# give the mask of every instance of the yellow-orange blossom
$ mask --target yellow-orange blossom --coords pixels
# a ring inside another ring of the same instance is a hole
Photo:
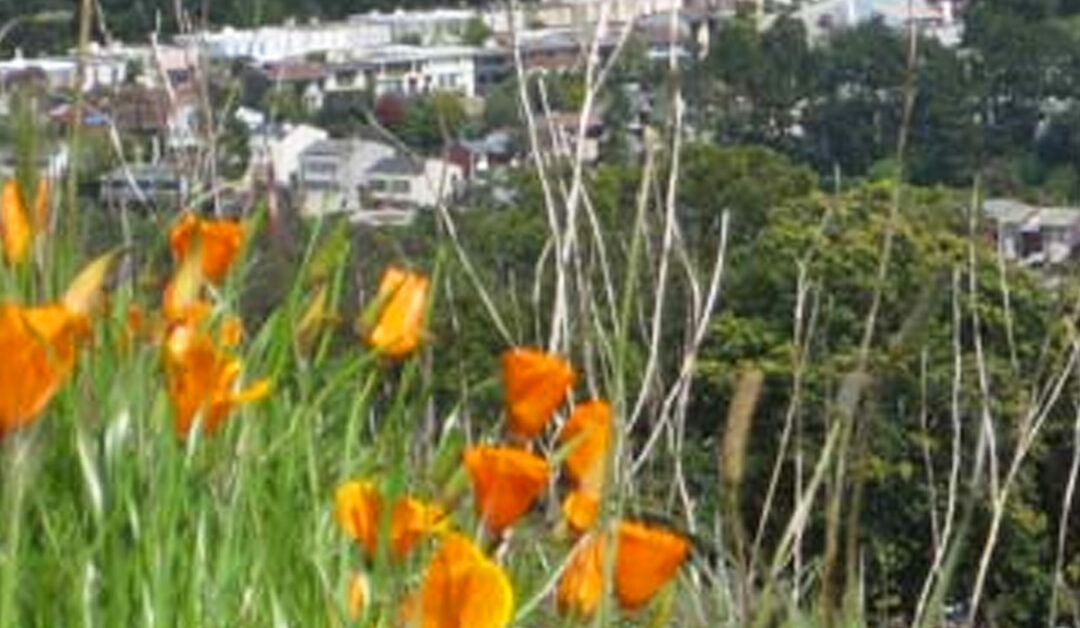
[[[45,228],[48,218],[48,185],[44,179],[39,179],[37,193],[34,199],[35,210],[32,216],[27,213],[20,184],[15,180],[9,180],[4,183],[0,200],[0,248],[7,263],[13,266],[21,265],[28,259],[35,236]]]
[[[342,529],[362,546],[370,559],[376,555],[384,499],[377,487],[369,481],[350,481],[340,486],[336,495],[336,518]],[[391,515],[389,543],[395,558],[402,559],[425,536],[442,530],[446,524],[445,514],[440,508],[428,505],[410,497],[400,497],[394,503]]]
[[[178,326],[169,333],[164,349],[164,361],[168,390],[174,409],[176,434],[182,439],[188,436],[196,418],[201,413],[204,432],[210,434],[222,425],[234,405],[264,398],[270,391],[269,381],[261,380],[244,390],[237,390],[236,385],[242,370],[241,360],[231,357],[217,347],[209,335],[195,324]]]
[[[426,311],[429,280],[424,276],[394,267],[390,267],[383,274],[375,302],[380,306],[375,324],[367,331],[367,342],[385,356],[396,359],[403,358],[415,351],[423,340],[423,324]]]
[[[201,270],[204,277],[212,283],[219,284],[223,282],[229,270],[243,247],[244,234],[242,225],[238,222],[227,220],[203,220],[190,213],[186,213],[173,228],[170,234],[170,245],[177,262],[182,265],[184,260],[193,248],[201,248]]]
[[[507,575],[498,565],[489,559],[468,539],[460,534],[450,533],[445,536],[440,547],[426,571],[421,592],[420,607],[422,628],[502,628],[510,622],[513,610],[513,591]]]
[[[89,333],[89,319],[83,314],[74,312],[61,304],[38,307],[23,307],[12,304],[0,304],[0,371],[0,380],[3,384],[3,391],[0,395],[0,437],[33,422],[55,394],[74,368],[78,345],[81,339]]]

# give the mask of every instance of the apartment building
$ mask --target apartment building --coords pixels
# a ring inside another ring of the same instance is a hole
[[[332,64],[328,67],[327,78],[324,87],[327,92],[337,91],[368,90],[376,97],[390,93],[412,96],[438,91],[452,92],[467,97],[477,96],[477,69],[476,61],[478,49],[466,46],[418,46],[397,44],[357,52],[352,59]]]
[[[531,20],[549,27],[559,27],[578,26],[600,22],[605,16],[608,22],[632,22],[640,17],[665,12],[678,11],[683,8],[684,0],[546,0],[536,5],[532,10]]]
[[[227,27],[220,31],[177,36],[176,42],[185,46],[195,46],[204,48],[213,60],[252,59],[258,62],[269,62],[302,57],[313,54],[326,53],[387,44],[392,41],[391,29],[385,24],[364,21],[358,22],[349,21],[323,24],[316,22],[305,24],[291,22],[283,25],[250,29],[236,29]]]
[[[462,9],[434,9],[425,11],[408,11],[400,10],[389,13],[374,12],[350,16],[348,23],[358,25],[365,25],[389,32],[390,41],[397,43],[409,43],[425,45],[459,44],[471,21],[478,18],[478,14],[474,11]]]

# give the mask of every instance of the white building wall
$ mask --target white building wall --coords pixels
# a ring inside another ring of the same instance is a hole
[[[441,49],[437,48],[427,49],[420,47],[408,50],[399,47],[387,53],[377,53],[370,62],[374,69],[372,87],[376,97],[390,93],[399,93],[410,96],[439,91],[456,93],[469,98],[475,97],[477,92],[475,52],[466,48]]]
[[[358,193],[360,186],[366,183],[368,172],[377,162],[395,155],[395,148],[378,142],[359,140],[353,142],[349,151],[333,156],[321,155],[312,159],[299,153],[297,170],[300,174],[300,189],[302,196],[301,212],[307,216],[317,216],[325,213],[344,212],[355,212],[361,210],[361,199]]]
[[[611,22],[630,22],[642,16],[682,9],[684,5],[684,0],[549,0],[541,3],[533,9],[534,17],[549,27],[566,27],[599,22],[607,10],[607,20]]]
[[[426,159],[423,166],[423,172],[416,174],[373,174],[368,182],[378,182],[380,189],[372,194],[377,200],[399,206],[432,207],[453,196],[464,176],[461,167],[440,159]]]
[[[328,139],[328,134],[325,130],[307,125],[300,125],[290,129],[282,138],[267,142],[269,166],[272,168],[275,184],[287,187],[298,172],[300,154],[306,149],[318,141]]]
[[[260,62],[275,61],[317,53],[328,53],[390,43],[392,36],[391,29],[384,25],[360,22],[345,22],[318,26],[312,25],[278,26],[244,30],[228,28],[216,33],[205,33],[179,37],[178,41],[188,45],[204,45],[213,59],[232,59],[250,56]]]

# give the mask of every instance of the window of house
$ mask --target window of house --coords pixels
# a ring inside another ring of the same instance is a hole
[[[305,173],[314,174],[333,176],[337,174],[337,165],[329,162],[310,162],[305,167]]]
[[[390,190],[395,194],[408,194],[410,191],[410,185],[409,181],[405,180],[396,180],[390,182]]]
[[[388,185],[387,181],[380,179],[375,179],[370,182],[370,189],[374,192],[384,192],[388,189]]]

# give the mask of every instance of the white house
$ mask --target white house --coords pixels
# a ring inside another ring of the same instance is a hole
[[[397,152],[391,146],[373,141],[354,139],[342,140],[321,140],[310,145],[298,155],[298,189],[301,199],[301,213],[306,216],[317,216],[322,214],[360,211],[362,204],[362,195],[367,172],[379,161],[393,156]]]
[[[53,57],[28,59],[23,57],[20,51],[16,51],[15,57],[9,60],[0,61],[0,81],[6,83],[15,77],[30,72],[36,73],[44,78],[45,87],[50,90],[74,88],[77,82],[77,64],[73,59]]]
[[[328,134],[325,130],[309,125],[286,125],[271,129],[264,129],[260,132],[252,135],[250,142],[251,152],[251,166],[257,178],[268,180],[272,177],[275,184],[282,187],[291,185],[299,175],[301,154],[310,147],[321,141],[328,140]]]
[[[100,198],[103,204],[110,207],[133,205],[140,207],[156,207],[178,209],[186,204],[191,190],[191,182],[177,168],[163,164],[136,164],[128,167],[119,167],[101,178]]]
[[[400,208],[433,207],[452,197],[458,190],[464,178],[464,172],[460,166],[441,159],[414,159],[398,154],[375,163],[366,175],[368,193],[377,206]]]
[[[1009,199],[989,199],[983,202],[983,211],[987,219],[990,239],[995,242],[1001,255],[1006,259],[1030,266],[1050,266],[1060,264],[1074,258],[1080,250],[1080,208],[1064,207],[1040,207]]]

